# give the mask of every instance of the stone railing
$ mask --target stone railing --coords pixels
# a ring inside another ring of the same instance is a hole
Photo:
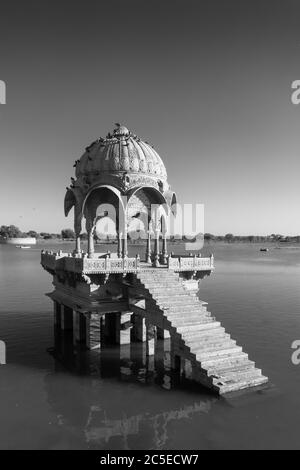
[[[83,263],[82,272],[86,274],[93,273],[111,273],[134,272],[140,269],[140,259],[137,255],[135,258],[126,258],[128,257],[120,258],[112,258],[108,257],[96,259],[91,259],[87,258],[83,259]]]
[[[206,258],[195,256],[184,257],[184,256],[173,257],[169,256],[168,261],[168,269],[176,271],[212,271],[214,268],[214,259],[212,254],[210,257]]]
[[[69,253],[57,252],[59,253],[47,252],[42,252],[41,257],[41,263],[45,269],[70,271],[71,272],[87,274],[113,273],[132,272],[140,270],[140,260],[139,256],[132,258],[115,258],[108,255],[106,256],[89,258],[85,255],[73,255]]]
[[[56,265],[56,261],[61,258],[65,256],[69,256],[67,254],[60,251],[59,253],[56,253],[52,251],[46,251],[42,250],[41,255],[41,264],[46,268],[51,269],[55,269]]]

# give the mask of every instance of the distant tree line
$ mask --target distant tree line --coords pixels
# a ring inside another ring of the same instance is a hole
[[[17,226],[13,225],[2,225],[0,228],[0,238],[4,239],[11,238],[24,238],[29,237],[43,239],[47,240],[48,239],[75,239],[75,232],[71,229],[64,229],[59,233],[55,233],[41,232],[39,233],[34,230],[30,230],[27,232],[22,232]]]
[[[200,234],[192,238],[183,236],[182,238],[178,235],[170,236],[170,241],[177,241],[180,243],[181,240],[186,241],[194,241],[197,239],[203,239],[208,242],[216,242],[221,241],[229,243],[240,242],[248,242],[252,243],[263,242],[281,242],[300,243],[300,235],[292,236],[286,236],[279,234],[273,234],[265,236],[257,235],[249,235],[245,236],[228,233],[225,235],[216,235],[209,233],[206,233]],[[75,239],[75,231],[69,228],[62,229],[60,233],[37,232],[33,230],[29,230],[28,232],[22,232],[16,225],[2,225],[0,228],[0,238],[4,239],[9,238],[21,238],[30,237],[47,240],[50,239]],[[84,233],[80,235],[82,240],[86,240],[88,234]]]
[[[265,236],[257,235],[248,235],[244,236],[240,235],[233,235],[231,232],[223,236],[219,235],[214,235],[210,233],[204,233],[204,239],[209,242],[212,241],[222,241],[230,243],[239,242],[248,242],[252,243],[263,242],[289,242],[300,243],[300,235],[292,236],[286,236],[279,234],[273,234]]]
[[[0,228],[0,237],[5,239],[8,238],[20,238],[33,237],[37,237],[38,235],[36,231],[31,230],[27,232],[22,232],[17,226],[13,225],[2,225]]]

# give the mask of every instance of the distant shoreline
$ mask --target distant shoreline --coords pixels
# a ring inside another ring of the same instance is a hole
[[[300,242],[289,242],[267,241],[232,241],[230,242],[214,240],[215,241],[205,241],[203,247],[224,246],[249,245],[249,246],[253,245],[274,248],[300,248]],[[39,239],[38,237],[36,245],[63,244],[74,244],[76,240],[70,239],[64,239],[64,240],[55,238],[51,239]],[[168,240],[168,245],[183,245],[186,243],[193,243],[191,242],[181,240],[173,241]],[[146,240],[136,243],[132,243],[128,241],[128,246],[142,246],[146,244]],[[107,245],[116,245],[118,242],[105,241],[107,242],[96,243],[96,246]],[[87,240],[82,240],[81,243],[83,244],[87,244]]]

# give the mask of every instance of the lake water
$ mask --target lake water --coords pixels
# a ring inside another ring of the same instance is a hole
[[[209,309],[270,379],[270,385],[266,390],[243,393],[233,399],[219,398],[198,387],[187,387],[175,383],[168,370],[154,371],[152,361],[145,364],[139,349],[107,348],[100,357],[97,352],[74,351],[68,341],[59,344],[61,356],[53,355],[54,340],[52,304],[44,294],[52,290],[51,276],[40,267],[40,247],[23,250],[0,244],[0,339],[5,341],[7,346],[7,364],[0,366],[0,449],[155,449],[300,448],[300,366],[291,364],[292,342],[300,338],[300,249],[284,247],[264,253],[259,251],[259,245],[226,245],[212,245],[210,249],[214,252],[216,269],[213,275],[204,279],[200,287],[200,298],[208,302]]]

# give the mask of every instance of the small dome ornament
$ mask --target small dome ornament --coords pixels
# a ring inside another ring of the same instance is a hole
[[[120,123],[115,123],[116,127],[113,132],[113,135],[118,137],[119,136],[128,136],[130,133],[128,129],[124,126],[119,124]]]

